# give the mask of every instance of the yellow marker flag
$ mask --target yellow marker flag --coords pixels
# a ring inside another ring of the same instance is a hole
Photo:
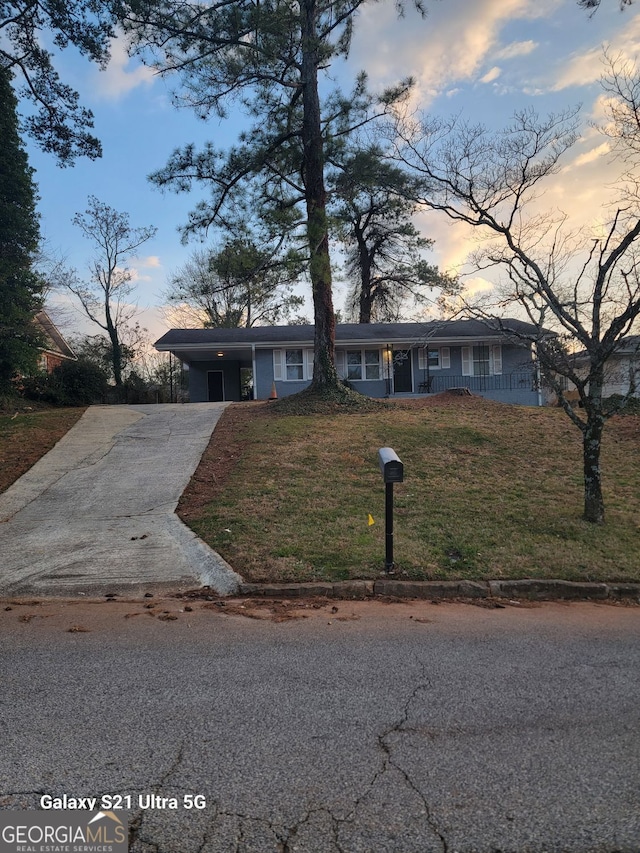
[[[368,526],[375,524],[375,521],[371,514],[368,514]]]

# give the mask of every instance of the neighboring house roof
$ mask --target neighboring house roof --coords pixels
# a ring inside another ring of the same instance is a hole
[[[640,335],[625,336],[621,341],[621,346],[616,351],[615,355],[640,355]]]
[[[613,353],[612,358],[631,356],[640,357],[640,335],[630,335],[619,340]],[[587,350],[583,349],[573,353],[573,360],[577,366],[587,366],[589,362],[589,355]]]
[[[419,323],[337,324],[336,329],[336,343],[363,344],[405,344],[423,345],[432,341],[443,340],[447,342],[477,340],[503,340],[510,331],[515,335],[535,335],[536,327],[522,321],[511,319],[500,320],[503,331],[493,330],[479,320],[466,319]],[[272,347],[312,345],[314,340],[314,325],[294,325],[290,326],[258,326],[247,328],[171,329],[156,342],[155,346],[159,351],[180,350],[184,352],[220,346],[225,347],[254,345],[265,347]]]
[[[42,349],[59,357],[64,359],[77,360],[77,356],[58,329],[49,316],[44,310],[40,310],[34,317],[35,322],[45,339],[45,345]]]

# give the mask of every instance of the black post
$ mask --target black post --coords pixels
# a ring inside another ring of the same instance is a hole
[[[385,568],[387,573],[391,573],[394,567],[393,526],[393,482],[386,484],[385,519]]]
[[[385,447],[378,450],[379,463],[385,485],[385,568],[387,573],[392,573],[394,569],[393,540],[393,486],[395,482],[403,482],[404,476],[402,462],[392,448]]]

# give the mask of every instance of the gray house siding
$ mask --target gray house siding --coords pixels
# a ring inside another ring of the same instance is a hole
[[[383,380],[352,380],[348,383],[353,389],[366,396],[377,398],[382,398],[386,396],[386,382]]]
[[[494,376],[462,376],[462,346],[450,346],[450,365],[448,369],[432,368],[427,372],[426,368],[420,368],[418,348],[407,345],[406,349],[410,350],[412,363],[412,388],[409,393],[419,393],[426,382],[428,372],[434,393],[452,387],[468,387],[474,393],[503,402],[512,402],[522,405],[538,405],[538,400],[533,363],[526,349],[508,345],[502,345],[502,373]],[[269,399],[274,381],[278,398],[297,393],[310,385],[308,380],[274,380],[273,349],[256,351],[256,367],[258,378],[255,383],[256,399]],[[351,387],[366,396],[381,398],[387,396],[389,383],[383,378],[378,380],[349,380]]]
[[[419,367],[419,354],[417,348],[413,355],[414,383],[414,393],[424,391],[428,388],[433,393],[438,393],[453,387],[466,387],[473,393],[495,400],[523,405],[538,405],[539,403],[534,362],[529,351],[525,348],[507,344],[501,344],[501,372],[490,375],[463,375],[462,346],[448,346],[450,357],[450,368],[434,367]],[[430,349],[442,350],[443,346],[431,345]],[[473,348],[473,342],[468,345]]]
[[[254,398],[262,400],[269,398],[274,380],[273,361],[273,350],[257,350],[255,356],[255,369],[258,376],[254,376]]]
[[[224,400],[228,401],[237,402],[241,400],[240,381],[240,362],[236,361],[221,362],[212,360],[204,362],[195,362],[190,365],[189,373],[189,398],[191,402],[209,402],[208,371],[222,371],[224,386]]]
[[[346,376],[351,386],[364,395],[380,398],[396,394],[438,393],[453,387],[467,387],[474,393],[496,400],[524,405],[539,405],[541,401],[536,380],[536,371],[529,345],[518,345],[509,334],[492,329],[475,320],[457,320],[419,324],[343,324],[336,328],[336,361],[339,373]],[[242,399],[241,382],[253,374],[253,399],[269,399],[274,383],[278,398],[294,394],[309,386],[313,370],[313,327],[309,326],[208,330],[172,330],[155,344],[159,351],[170,351],[189,365],[190,400],[196,402],[209,400],[211,393],[222,393],[219,373],[208,382],[209,371],[223,371],[224,399],[234,401]],[[515,336],[536,330],[521,321],[508,320]],[[431,350],[438,350],[438,358],[425,359],[426,346]],[[355,351],[362,355],[346,357],[346,353]]]
[[[539,401],[535,381],[534,367],[529,354],[523,348],[507,345],[502,345],[502,371],[500,375],[477,376],[463,376],[462,371],[462,346],[450,346],[450,367],[446,369],[432,367],[428,370],[420,367],[418,348],[405,348],[410,349],[412,365],[412,387],[410,393],[416,394],[425,391],[428,379],[431,393],[438,393],[452,387],[467,387],[474,393],[494,400],[525,405],[537,405]],[[240,362],[229,361],[223,362],[213,361],[193,362],[189,370],[189,394],[191,402],[205,402],[209,400],[208,381],[208,371],[222,370],[224,378],[224,399],[231,401],[241,400],[240,377]],[[299,392],[308,387],[310,380],[274,380],[274,349],[259,349],[255,355],[254,398],[260,400],[269,399],[275,381],[277,397],[285,397]],[[378,380],[350,380],[350,386],[367,397],[382,398],[388,394],[388,384],[394,385],[383,378]]]
[[[309,385],[309,381],[274,380],[274,349],[257,349],[255,357],[257,377],[257,382],[254,376],[254,393],[256,399],[269,399],[274,381],[278,397],[288,396],[302,391]]]

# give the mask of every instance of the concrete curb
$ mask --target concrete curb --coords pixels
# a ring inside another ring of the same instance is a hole
[[[440,600],[463,598],[496,598],[536,600],[561,600],[582,601],[607,600],[611,601],[622,600],[640,602],[640,583],[597,583],[534,579],[502,581],[407,581],[385,578],[378,580],[356,580],[332,583],[328,582],[265,584],[241,583],[238,590],[240,595],[253,596],[294,598],[311,597],[323,597],[341,599],[365,599],[380,596],[417,599]]]

